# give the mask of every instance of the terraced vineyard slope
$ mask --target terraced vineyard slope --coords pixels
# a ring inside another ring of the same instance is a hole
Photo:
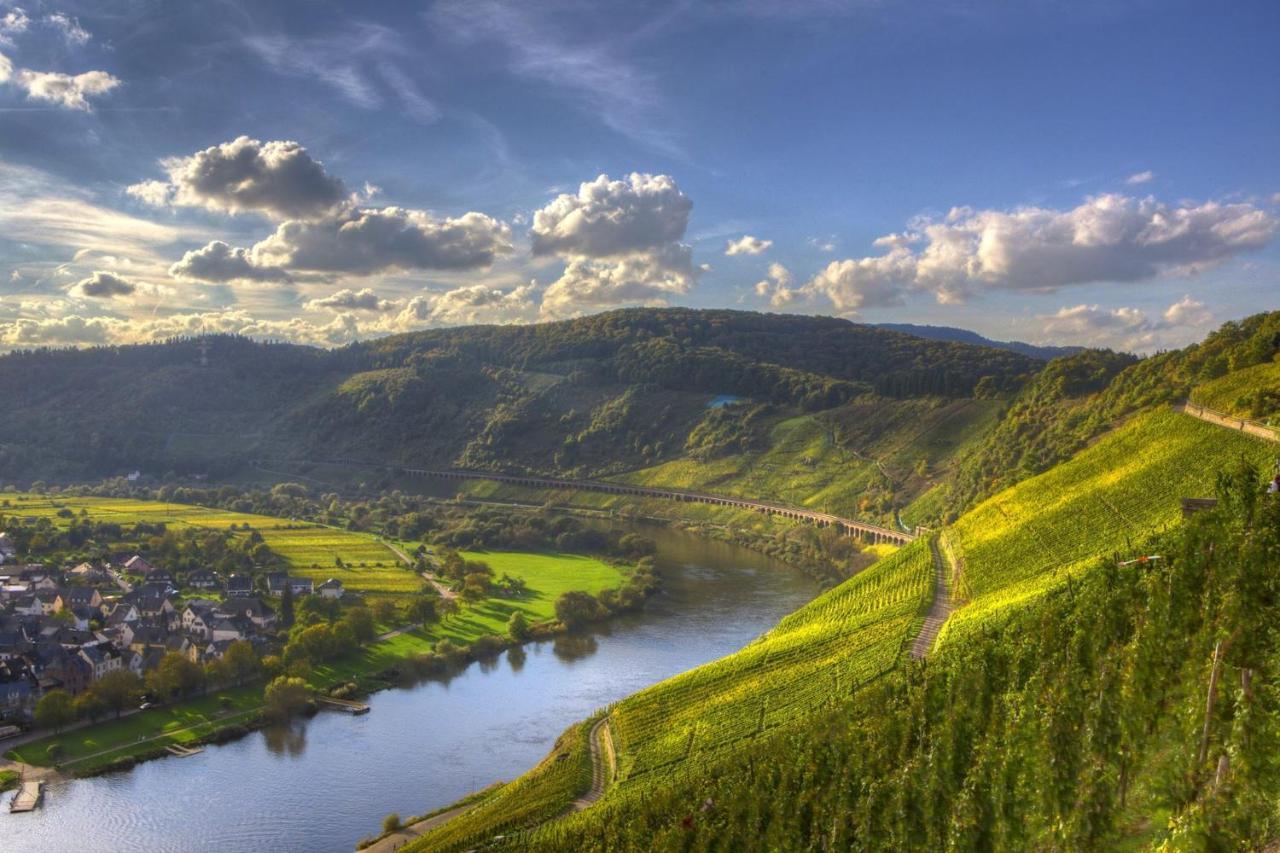
[[[736,654],[663,682],[624,700],[611,709],[610,722],[617,758],[617,777],[604,796],[605,800],[626,791],[640,795],[647,787],[694,771],[711,758],[744,752],[759,737],[846,699],[857,689],[893,668],[903,658],[929,604],[934,569],[927,540],[921,538],[785,618],[776,628]],[[582,746],[558,762],[546,762],[511,784],[499,789],[474,809],[422,837],[415,849],[464,848],[499,832],[536,824],[559,815],[585,786],[576,791],[564,785],[563,765],[590,765]],[[543,804],[538,810],[519,809],[519,820],[511,817],[514,806],[531,801]]]
[[[959,594],[969,603],[955,612],[941,634],[944,644],[989,621],[1000,619],[1017,606],[1066,581],[1070,574],[1095,556],[1130,553],[1134,545],[1149,534],[1177,523],[1181,515],[1180,498],[1212,496],[1217,472],[1245,457],[1266,471],[1274,460],[1275,448],[1264,441],[1237,434],[1166,409],[1144,413],[1063,464],[1000,493],[978,505],[950,528],[949,540],[962,566]]]

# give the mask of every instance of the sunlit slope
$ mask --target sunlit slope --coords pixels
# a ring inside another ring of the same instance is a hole
[[[1115,553],[1128,554],[1133,543],[1181,518],[1181,498],[1213,495],[1216,472],[1245,457],[1267,471],[1273,463],[1276,449],[1260,441],[1163,409],[1138,416],[1066,462],[1002,492],[978,505],[948,529],[947,541],[962,566],[959,593],[968,602],[953,614],[942,634],[943,642],[990,619],[997,619],[1009,607],[1064,581],[1071,570],[1090,558]]]
[[[737,746],[740,742],[852,693],[854,689],[893,666],[929,600],[932,574],[928,546],[920,541],[862,573],[789,616],[762,639],[731,656],[659,684],[623,701],[614,709],[611,722],[619,750],[619,781],[624,785],[652,773],[665,772],[710,753]]]
[[[605,797],[637,791],[677,774],[696,773],[709,759],[749,749],[756,737],[847,699],[853,691],[897,665],[931,600],[932,566],[927,542],[920,539],[791,614],[774,629],[739,652],[656,685],[619,702],[611,711],[610,722],[618,758],[617,780]],[[465,848],[500,831],[533,824],[559,814],[576,792],[564,790],[552,762],[546,762],[492,795],[492,803],[535,799],[546,806],[513,823],[509,808],[481,807],[426,835],[417,849]],[[578,761],[580,756],[566,752],[566,760]],[[550,793],[559,790],[561,803]]]

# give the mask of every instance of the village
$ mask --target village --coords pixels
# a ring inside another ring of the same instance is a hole
[[[202,682],[228,679],[227,655],[234,647],[252,662],[283,652],[280,635],[296,600],[310,596],[337,602],[346,594],[341,580],[331,579],[319,584],[281,572],[221,575],[209,569],[193,569],[179,576],[133,552],[113,555],[108,559],[59,568],[17,562],[17,550],[7,533],[0,532],[0,736],[15,735],[34,724],[68,722],[67,716],[96,718],[108,712],[125,712],[124,702],[145,708]],[[52,714],[50,720],[38,719],[41,700],[60,691],[72,701],[71,714]]]

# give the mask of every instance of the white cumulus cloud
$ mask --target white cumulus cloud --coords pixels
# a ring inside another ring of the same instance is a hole
[[[1139,185],[1151,182],[1155,177],[1154,171],[1146,170],[1129,175],[1126,179],[1126,183],[1130,185]]]
[[[700,271],[692,264],[692,249],[683,241],[693,204],[670,176],[635,173],[616,181],[603,174],[580,185],[577,193],[563,193],[534,214],[532,230],[533,255],[554,255],[566,261],[563,273],[544,293],[542,309],[545,316],[574,316],[588,310],[626,304],[660,305],[671,296],[689,293]]]
[[[1252,204],[1215,202],[1166,204],[1153,199],[1109,194],[1089,198],[1077,207],[1064,210],[1028,206],[1010,211],[955,208],[943,219],[923,219],[901,234],[888,235],[875,242],[886,251],[879,255],[836,261],[805,287],[809,293],[828,297],[839,311],[855,311],[862,307],[898,304],[906,291],[931,292],[940,303],[959,303],[979,293],[1002,290],[1048,293],[1068,286],[1100,282],[1138,282],[1166,275],[1196,272],[1269,244],[1279,225],[1274,215]]]
[[[291,279],[285,270],[268,265],[264,266],[254,263],[249,252],[242,248],[234,248],[222,241],[213,241],[201,248],[186,252],[182,258],[170,267],[169,272],[173,277],[214,283],[241,282],[285,282]]]
[[[769,249],[773,244],[771,240],[757,238],[750,235],[745,235],[739,239],[727,242],[725,256],[746,255],[759,255]]]
[[[1132,351],[1148,351],[1162,347],[1183,345],[1202,335],[1205,328],[1213,322],[1213,315],[1202,302],[1192,299],[1188,294],[1155,317],[1144,311],[1130,307],[1105,308],[1093,303],[1060,308],[1055,314],[1039,316],[1042,337],[1046,340],[1066,344],[1097,346]]]
[[[342,181],[332,176],[296,141],[280,140],[263,142],[243,135],[234,140],[210,147],[189,156],[169,158],[160,163],[169,176],[167,181],[150,180],[131,185],[127,192],[148,204],[203,208],[228,213],[256,212],[278,219],[314,219],[328,216],[347,201],[348,193]]]
[[[44,101],[69,109],[83,111],[91,111],[90,99],[110,92],[122,84],[119,79],[104,71],[95,70],[73,75],[60,72],[34,70],[16,67],[8,57],[0,53],[0,83],[7,83],[15,86],[24,92],[29,100]]]
[[[250,255],[257,266],[321,272],[368,274],[393,270],[470,270],[489,266],[498,257],[511,251],[509,226],[477,211],[441,220],[422,210],[391,208],[352,210],[341,216],[317,221],[286,221],[274,233],[254,246]]]
[[[326,309],[336,311],[352,310],[371,311],[385,311],[394,308],[396,303],[380,298],[371,288],[364,288],[358,291],[347,289],[340,290],[328,296],[311,300],[307,304],[308,309]]]

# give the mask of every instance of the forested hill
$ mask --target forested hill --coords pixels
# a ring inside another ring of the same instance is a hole
[[[331,350],[222,337],[176,340],[156,345],[22,352],[0,357],[0,476],[12,480],[85,478],[128,471],[229,474],[247,458],[355,458],[363,461],[483,467],[591,476],[678,458],[714,398],[733,399],[780,414],[824,411],[857,400],[1012,395],[1043,365],[1033,359],[1006,351],[923,338],[830,318],[682,309],[633,309],[549,324],[450,328],[401,335]]]

